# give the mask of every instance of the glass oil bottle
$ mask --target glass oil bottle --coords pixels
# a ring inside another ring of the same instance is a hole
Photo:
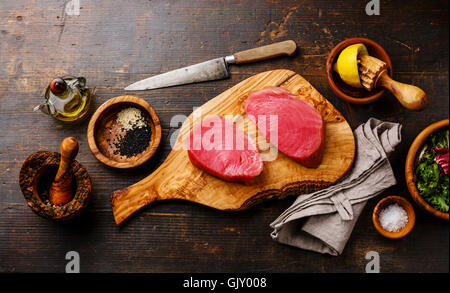
[[[88,114],[92,98],[94,91],[86,87],[86,79],[83,77],[65,76],[60,78],[56,78],[48,85],[43,94],[45,101],[40,105],[35,107],[34,111],[40,110],[44,113],[49,115],[61,121],[74,123],[83,120]]]

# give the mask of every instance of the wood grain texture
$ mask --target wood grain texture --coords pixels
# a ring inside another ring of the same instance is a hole
[[[367,55],[358,57],[358,69],[360,73],[361,84],[369,92],[378,87],[382,87],[390,91],[406,109],[417,111],[422,110],[428,106],[428,98],[423,90],[415,86],[398,82],[392,79],[389,75],[388,65],[380,59]]]
[[[364,272],[367,251],[377,251],[380,255],[382,272],[449,272],[449,223],[433,217],[416,206],[416,225],[411,234],[399,241],[386,240],[372,227],[372,212],[377,200],[393,193],[412,201],[406,186],[404,172],[405,158],[411,143],[420,131],[433,122],[448,118],[449,100],[448,80],[449,48],[448,0],[381,1],[381,16],[366,16],[365,9],[366,1],[231,0],[227,1],[195,0],[190,1],[156,0],[105,1],[81,0],[80,16],[64,14],[65,0],[2,0],[0,4],[0,162],[0,272],[64,272],[67,261],[64,254],[73,250],[80,253],[82,272]],[[357,223],[341,257],[330,257],[281,245],[271,240],[269,224],[293,203],[294,196],[257,205],[247,211],[226,213],[194,204],[175,201],[157,203],[141,211],[130,224],[119,228],[114,225],[109,195],[115,190],[129,186],[152,174],[171,152],[170,139],[179,129],[176,116],[187,117],[197,107],[248,77],[277,68],[289,69],[302,75],[343,114],[353,130],[370,117],[402,123],[402,142],[389,158],[398,184],[368,203]],[[230,79],[136,93],[151,104],[161,120],[162,138],[160,147],[150,161],[134,169],[118,170],[100,163],[91,153],[86,138],[87,122],[74,126],[68,126],[40,113],[33,113],[32,108],[41,102],[40,93],[54,77],[69,74],[87,77],[87,86],[98,88],[92,103],[92,111],[109,99],[124,94],[123,88],[135,81],[173,69],[287,39],[295,40],[298,47],[296,55],[230,67]],[[430,98],[430,107],[419,113],[404,109],[388,91],[375,103],[354,106],[339,99],[328,86],[325,71],[326,58],[333,47],[348,37],[367,37],[382,45],[392,59],[395,80],[416,85],[424,90]],[[26,204],[18,184],[18,175],[25,159],[37,150],[59,151],[58,143],[68,136],[75,136],[81,145],[77,159],[88,171],[93,183],[92,199],[84,214],[72,222],[54,223],[37,216]]]
[[[282,198],[289,194],[298,194],[315,191],[332,184],[341,178],[352,165],[355,151],[355,144],[353,132],[343,116],[304,78],[292,71],[282,69],[260,73],[241,82],[204,104],[188,117],[181,127],[177,140],[170,154],[157,170],[141,181],[122,190],[116,191],[111,195],[114,217],[116,224],[120,225],[134,213],[152,202],[170,199],[181,199],[204,205],[221,210],[240,210],[248,208],[255,203],[274,198]],[[248,132],[251,128],[249,120],[245,115],[244,106],[246,99],[252,92],[273,86],[285,88],[297,97],[310,103],[321,113],[325,123],[325,148],[321,165],[316,168],[307,168],[303,166],[279,152],[274,160],[264,162],[264,169],[262,174],[253,180],[251,184],[232,183],[221,180],[194,166],[190,161],[186,150],[184,146],[184,142],[194,126],[210,115],[241,117],[237,123],[237,127],[245,129],[254,142],[258,141],[256,133]]]
[[[296,43],[292,40],[286,40],[288,41],[279,42],[264,46],[256,48],[246,50],[234,53],[233,55],[235,59],[236,64],[240,64],[259,61],[265,60],[276,57],[283,56],[283,55],[292,56],[295,52],[297,48]]]
[[[417,205],[431,214],[435,216],[444,220],[449,220],[449,212],[445,213],[436,209],[427,202],[420,194],[416,186],[415,173],[415,169],[417,166],[417,161],[418,153],[420,152],[424,145],[432,134],[438,131],[448,129],[449,125],[449,119],[443,119],[445,120],[438,121],[431,124],[421,131],[414,140],[409,149],[406,157],[405,164],[405,179],[407,187],[413,199]]]
[[[61,158],[61,154],[53,152],[43,151],[31,154],[25,161],[20,169],[19,182],[20,188],[25,200],[28,205],[34,212],[43,217],[50,220],[59,221],[73,219],[84,211],[88,205],[91,198],[92,182],[86,169],[78,162],[74,160],[71,164],[72,170],[70,176],[74,176],[70,183],[70,193],[71,199],[67,202],[56,202],[52,201],[51,189],[53,186],[54,179],[59,169]]]
[[[423,90],[416,86],[408,84],[398,82],[389,77],[386,71],[385,71],[380,74],[380,78],[379,82],[380,86],[390,91],[398,100],[404,107],[410,110],[418,111],[422,110],[427,107],[429,103],[428,98],[426,94]]]
[[[386,91],[382,88],[376,88],[372,90],[368,90],[367,88],[356,88],[349,85],[344,82],[336,71],[335,66],[336,62],[344,48],[354,44],[364,44],[369,54],[385,63],[388,73],[392,76],[394,72],[390,56],[383,47],[383,46],[371,39],[358,37],[354,38],[348,38],[338,43],[330,52],[327,59],[325,69],[328,83],[331,89],[338,97],[347,102],[355,104],[369,104],[374,102],[383,96]]]
[[[72,181],[73,173],[73,169],[72,165],[75,158],[78,153],[79,148],[78,141],[72,137],[68,137],[63,140],[61,144],[60,150],[61,156],[60,163],[56,174],[52,183],[50,187],[49,194],[49,201],[55,205],[61,205],[65,204],[70,201],[73,195],[72,193],[73,185]]]
[[[143,164],[153,156],[159,147],[161,139],[161,126],[159,118],[153,108],[146,101],[139,97],[126,95],[112,98],[101,105],[92,116],[89,122],[87,130],[87,140],[92,153],[101,162],[111,167],[124,169],[137,167]],[[122,110],[130,107],[139,108],[147,121],[151,130],[151,136],[147,148],[140,153],[130,157],[123,156],[116,153],[117,147],[112,144],[116,135],[124,136],[123,126],[116,122],[118,113]]]
[[[414,227],[415,223],[415,213],[412,204],[403,197],[399,196],[392,196],[392,195],[384,198],[378,202],[373,211],[372,220],[375,228],[381,235],[390,239],[399,239],[407,236],[411,232]],[[380,221],[380,215],[384,209],[388,207],[393,204],[396,204],[403,208],[406,214],[408,220],[404,226],[398,231],[389,231],[384,228]]]

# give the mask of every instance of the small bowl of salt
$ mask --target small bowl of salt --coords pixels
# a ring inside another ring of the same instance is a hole
[[[405,199],[399,196],[389,196],[384,198],[378,203],[374,209],[372,218],[374,226],[379,233],[385,237],[392,239],[398,239],[403,237],[410,233],[415,224],[415,213],[411,204]]]

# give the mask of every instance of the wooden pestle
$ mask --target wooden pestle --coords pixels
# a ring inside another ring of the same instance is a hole
[[[79,148],[78,141],[73,137],[67,137],[62,141],[61,146],[61,158],[58,170],[53,182],[50,188],[49,195],[50,202],[56,205],[63,205],[67,203],[71,200],[72,196],[72,181],[73,171],[72,164],[78,152]]]
[[[428,106],[428,98],[423,90],[415,86],[398,82],[390,78],[387,72],[387,67],[386,63],[374,57],[366,55],[358,56],[358,68],[362,86],[370,92],[373,88],[382,87],[390,91],[404,107],[410,110],[421,110]]]

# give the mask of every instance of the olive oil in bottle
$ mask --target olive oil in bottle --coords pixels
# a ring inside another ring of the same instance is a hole
[[[61,78],[56,78],[49,84],[44,93],[45,101],[40,105],[34,108],[34,111],[40,110],[44,113],[50,115],[59,120],[67,122],[78,122],[85,118],[88,114],[93,93],[93,91],[86,87],[86,79],[83,77],[66,76]]]

